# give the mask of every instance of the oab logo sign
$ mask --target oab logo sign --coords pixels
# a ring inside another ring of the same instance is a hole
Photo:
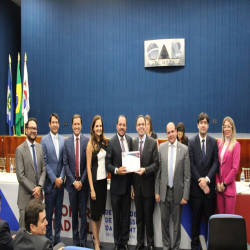
[[[152,40],[144,41],[144,51],[145,63],[145,67],[152,67],[173,66],[185,66],[185,39],[162,39],[158,40]]]

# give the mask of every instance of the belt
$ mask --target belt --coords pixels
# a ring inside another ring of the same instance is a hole
[[[173,187],[167,186],[167,188],[171,190],[175,188]]]

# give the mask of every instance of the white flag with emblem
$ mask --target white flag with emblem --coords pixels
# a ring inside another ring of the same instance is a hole
[[[30,109],[29,96],[29,91],[28,78],[28,74],[27,69],[26,62],[24,62],[24,69],[23,86],[23,96],[22,111],[23,119],[24,123],[27,123],[28,119],[28,113]]]

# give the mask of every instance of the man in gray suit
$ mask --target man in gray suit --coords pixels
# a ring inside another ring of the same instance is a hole
[[[136,120],[136,129],[139,136],[132,143],[132,151],[140,151],[140,156],[141,168],[133,174],[133,186],[131,189],[131,198],[135,200],[136,212],[137,236],[137,245],[135,250],[140,250],[144,248],[144,227],[146,224],[146,231],[148,250],[154,250],[154,237],[153,216],[155,204],[154,190],[155,186],[155,176],[157,172],[158,168],[158,149],[156,140],[147,136],[145,132],[146,132],[146,121],[144,115],[139,115]]]
[[[43,198],[42,192],[42,188],[44,184],[46,173],[46,167],[44,162],[42,146],[39,143],[35,142],[37,135],[37,122],[35,118],[30,118],[26,125],[25,131],[27,136],[27,140],[17,147],[15,155],[16,171],[17,178],[19,183],[18,198],[17,202],[19,210],[19,228],[25,228],[25,208],[31,199],[38,199],[38,200]]]
[[[167,126],[167,130],[168,142],[162,143],[159,148],[159,168],[156,179],[155,188],[155,198],[158,203],[160,202],[161,216],[163,249],[167,250],[171,249],[171,242],[169,228],[170,214],[172,214],[173,228],[173,249],[176,250],[180,248],[181,230],[181,217],[183,205],[187,204],[187,200],[189,199],[190,181],[190,163],[188,149],[185,145],[180,143],[176,140],[177,136],[177,131],[174,123],[170,122]]]

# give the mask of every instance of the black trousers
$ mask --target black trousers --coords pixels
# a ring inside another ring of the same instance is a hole
[[[153,216],[155,204],[155,197],[145,198],[142,193],[141,190],[139,194],[139,195],[135,196],[136,215],[137,233],[137,241],[139,246],[143,246],[144,244],[144,227],[146,224],[146,229],[147,245],[150,246],[154,246],[154,235]]]
[[[206,195],[204,194],[203,193],[202,197],[195,197],[191,195],[190,198],[191,205],[193,213],[192,228],[192,234],[191,249],[194,250],[198,250],[199,246],[200,223],[202,216],[202,214],[204,214],[206,225],[207,230],[205,231],[208,231],[208,223],[210,216],[214,214],[215,210],[215,208],[216,198],[208,199]]]
[[[113,225],[114,241],[117,246],[121,246],[127,244],[129,240],[130,226],[130,208],[131,200],[130,193],[127,189],[125,193],[126,194],[121,195],[111,194],[111,202],[113,214]]]

